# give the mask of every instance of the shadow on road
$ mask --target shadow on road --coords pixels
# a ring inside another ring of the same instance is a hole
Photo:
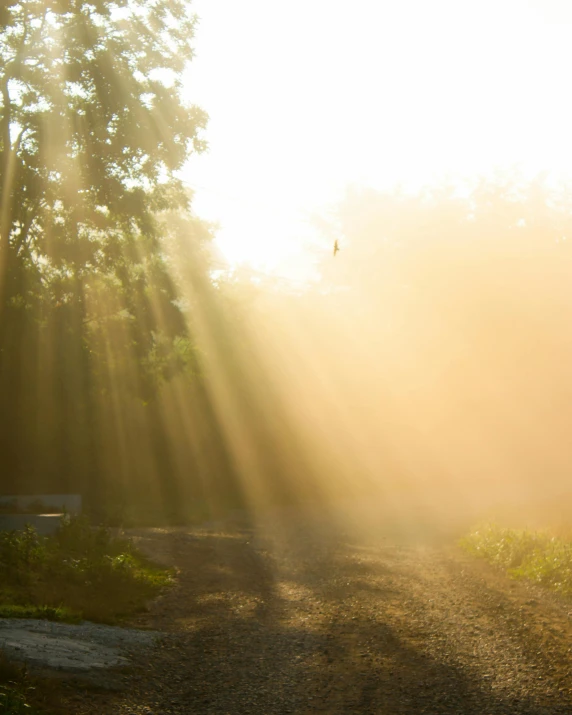
[[[536,663],[522,646],[523,631],[511,637],[476,626],[467,610],[479,594],[454,578],[440,584],[437,570],[431,580],[433,552],[383,543],[374,546],[337,541],[328,534],[296,530],[266,538],[247,529],[230,533],[158,534],[180,572],[179,585],[156,605],[145,624],[172,632],[150,663],[142,658],[140,675],[134,676],[132,693],[153,712],[230,714],[265,713],[336,713],[506,715],[562,715],[571,713],[570,682],[561,682],[541,656]],[[508,643],[515,651],[504,653],[501,646]],[[499,620],[499,629],[507,629],[506,621]]]

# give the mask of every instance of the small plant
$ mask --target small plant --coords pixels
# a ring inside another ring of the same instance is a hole
[[[30,697],[34,695],[34,689],[29,680],[27,671],[6,660],[0,653],[0,713],[3,715],[40,715],[40,711],[32,707],[29,701]]]
[[[460,545],[470,553],[505,569],[514,578],[524,578],[566,595],[572,595],[572,542],[554,537],[545,532],[511,529],[492,524],[486,524],[462,539]]]
[[[0,684],[0,712],[3,715],[40,715],[40,712],[34,708],[28,703],[27,694],[21,684],[15,681],[11,681],[5,684]]]
[[[51,620],[77,622],[83,618],[101,622],[114,622],[144,609],[146,602],[172,581],[171,574],[151,563],[126,540],[113,537],[107,529],[91,527],[87,519],[79,517],[67,517],[53,536],[41,538],[31,526],[20,532],[0,532],[0,571],[3,577],[0,586],[0,617],[45,618]]]
[[[46,545],[46,540],[39,536],[33,527],[27,525],[22,531],[0,532],[0,568],[3,572],[6,580],[14,579],[21,582],[28,581],[32,571],[45,561],[47,556]]]

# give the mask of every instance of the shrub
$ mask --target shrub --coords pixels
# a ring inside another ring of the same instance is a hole
[[[42,617],[54,620],[77,620],[82,617],[103,622],[113,622],[145,608],[145,603],[171,581],[171,573],[153,565],[125,539],[114,538],[107,529],[93,529],[85,518],[65,518],[56,534],[50,537],[41,537],[31,526],[20,532],[0,532],[0,568],[4,577],[0,586],[0,613],[9,613],[13,617]]]
[[[47,555],[46,540],[39,536],[33,527],[27,525],[22,531],[0,532],[0,567],[6,580],[14,579],[19,582],[28,581],[32,572],[46,562]]]

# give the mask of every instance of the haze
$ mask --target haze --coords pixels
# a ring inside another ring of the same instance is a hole
[[[0,364],[4,401],[2,437],[6,493],[85,491],[94,514],[117,508],[151,521],[191,518],[192,514],[298,502],[345,505],[366,499],[376,517],[383,508],[409,523],[477,518],[496,509],[518,511],[543,502],[549,511],[566,499],[571,462],[567,441],[572,377],[570,246],[572,231],[570,188],[572,110],[568,95],[570,13],[563,4],[501,3],[277,3],[164,0],[163,11],[143,0],[105,15],[90,7],[46,9],[31,1],[13,4],[0,18],[4,73],[0,237]],[[88,28],[79,51],[77,26]]]
[[[209,111],[208,153],[192,161],[184,177],[196,190],[196,212],[220,224],[218,240],[230,262],[245,261],[295,277],[313,274],[302,246],[315,237],[307,218],[340,198],[349,183],[388,189],[396,183],[415,188],[448,174],[456,179],[518,164],[529,175],[541,170],[568,173],[572,158],[569,136],[572,111],[565,89],[572,57],[569,35],[572,12],[566,2],[517,1],[473,2],[375,2],[360,0],[352,3],[296,0],[286,6],[255,0],[238,4],[225,0],[198,0],[194,6],[200,20],[196,41],[196,57],[187,76],[188,97]]]

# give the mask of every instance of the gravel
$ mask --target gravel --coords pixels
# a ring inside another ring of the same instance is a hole
[[[156,602],[136,624],[171,634],[151,647],[141,647],[120,691],[70,697],[68,712],[101,715],[201,714],[210,715],[338,713],[457,715],[570,715],[572,711],[572,604],[520,582],[513,582],[485,564],[473,560],[449,546],[397,542],[385,537],[363,542],[295,523],[266,530],[232,529],[219,525],[209,530],[186,531],[142,530],[134,533],[142,548],[179,568],[178,586]]]

